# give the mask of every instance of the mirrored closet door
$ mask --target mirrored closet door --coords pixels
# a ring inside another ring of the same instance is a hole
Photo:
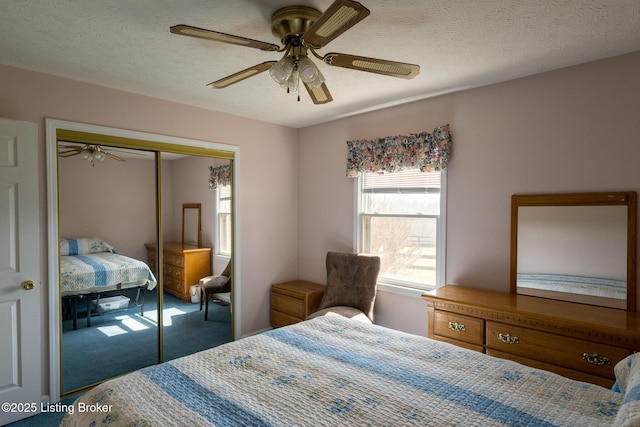
[[[58,180],[60,255],[62,393],[66,393],[115,376],[156,363],[158,359],[157,324],[153,318],[156,311],[157,281],[144,261],[146,257],[143,242],[155,240],[155,154],[150,152],[127,151],[109,148],[87,147],[83,144],[59,143]]]
[[[80,141],[83,135],[70,132],[75,138],[57,138],[60,343],[60,396],[69,395],[110,378],[144,367],[213,347],[232,340],[231,291],[212,294],[202,304],[199,282],[222,272],[232,260],[231,181],[211,183],[214,170],[232,168],[233,159],[216,157],[216,150],[191,150],[173,147],[165,152],[161,143],[119,140],[106,136],[102,144],[96,144],[97,135],[89,135],[90,142]]]

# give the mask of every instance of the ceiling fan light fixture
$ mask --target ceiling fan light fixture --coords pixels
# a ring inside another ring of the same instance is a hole
[[[294,67],[293,71],[290,74],[287,80],[282,84],[281,85],[283,88],[287,90],[287,93],[293,92],[297,92],[298,90],[300,77],[298,69]]]
[[[295,67],[295,63],[290,57],[286,56],[282,58],[270,68],[269,72],[273,80],[281,85],[285,85],[292,74]]]
[[[382,59],[339,53],[331,53],[321,56],[315,51],[324,47],[333,40],[369,16],[370,11],[356,0],[334,0],[323,13],[313,7],[300,5],[283,7],[275,11],[271,18],[271,30],[273,35],[280,39],[282,46],[210,30],[184,25],[176,25],[169,28],[171,33],[195,37],[255,48],[266,51],[285,52],[278,61],[267,61],[223,78],[207,85],[211,88],[224,88],[260,73],[269,70],[272,79],[288,92],[298,92],[298,101],[300,100],[299,87],[302,83],[309,94],[314,104],[323,104],[334,100],[325,83],[325,78],[309,53],[319,60],[330,66],[345,68],[407,79],[411,79],[419,74],[421,66]],[[104,155],[111,157],[110,152]]]
[[[304,56],[299,59],[298,67],[300,78],[305,84],[311,88],[316,88],[320,87],[325,80],[324,76],[322,74],[313,61],[307,56]]]

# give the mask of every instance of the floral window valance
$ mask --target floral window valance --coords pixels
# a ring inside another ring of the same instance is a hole
[[[347,141],[348,150],[347,167],[347,177],[355,177],[364,172],[389,173],[407,169],[418,169],[424,172],[439,171],[447,168],[451,152],[451,137],[448,124],[433,129],[433,133],[424,132],[407,136],[390,136],[373,140],[361,140]]]
[[[218,188],[218,186],[226,186],[230,185],[231,181],[231,165],[225,165],[216,167],[209,166],[210,173],[209,184],[209,189],[212,190]]]

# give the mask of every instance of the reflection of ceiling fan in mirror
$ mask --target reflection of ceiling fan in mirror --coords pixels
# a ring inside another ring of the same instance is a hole
[[[328,65],[407,79],[411,79],[419,73],[420,67],[417,65],[340,53],[328,53],[322,56],[315,52],[369,15],[370,11],[358,2],[349,0],[335,0],[333,4],[323,13],[309,6],[290,6],[279,9],[272,16],[271,29],[273,34],[281,40],[283,46],[185,25],[176,25],[169,28],[172,33],[259,49],[264,51],[285,52],[280,61],[267,61],[208,84],[210,88],[221,89],[268,70],[274,80],[289,92],[297,92],[301,81],[315,104],[324,104],[333,100],[321,72],[309,57],[309,52],[315,57]]]
[[[73,145],[59,145],[58,150],[58,155],[61,157],[69,157],[79,155],[84,159],[89,160],[93,166],[94,161],[103,161],[108,157],[115,160],[124,162],[125,159],[117,155],[113,154],[113,152],[126,152],[110,148],[108,149],[96,144],[75,144]],[[137,154],[128,150],[126,154]]]

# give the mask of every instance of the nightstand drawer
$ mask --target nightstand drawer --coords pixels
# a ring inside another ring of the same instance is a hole
[[[487,321],[487,348],[553,364],[559,366],[609,378],[615,378],[613,370],[615,364],[630,354],[630,350],[622,348],[530,329],[496,322]]]
[[[271,315],[270,319],[271,321],[271,325],[276,328],[293,324],[300,322],[301,320],[300,318],[294,317],[272,310],[271,311]]]
[[[271,322],[273,327],[279,327],[299,322],[304,320],[318,308],[324,292],[324,285],[303,281],[293,281],[291,282],[281,283],[272,285],[271,292]]]
[[[295,317],[301,320],[304,320],[303,317],[305,314],[305,301],[302,299],[289,296],[274,292],[271,292],[271,309],[279,312],[285,314]]]
[[[483,319],[461,315],[440,310],[436,310],[435,314],[434,335],[440,336],[480,346],[484,345],[484,323]]]

